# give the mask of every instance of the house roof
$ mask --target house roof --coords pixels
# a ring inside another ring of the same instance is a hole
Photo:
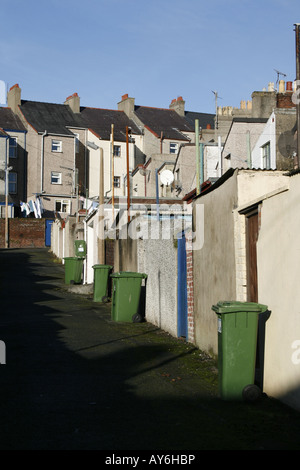
[[[85,127],[83,120],[79,114],[75,114],[68,105],[22,100],[21,103],[20,109],[27,122],[39,133],[46,131],[50,134],[65,135],[74,135],[67,127]]]
[[[125,142],[126,140],[126,127],[131,128],[131,134],[136,135],[140,135],[141,131],[135,123],[122,111],[97,108],[81,107],[80,114],[85,122],[85,126],[94,131],[102,140],[110,140],[111,130],[111,125],[114,124],[114,141]]]
[[[15,114],[11,109],[12,108],[4,107],[0,107],[0,127],[3,131],[7,130],[16,131],[26,131],[26,129],[18,115]]]
[[[203,129],[207,128],[207,125],[210,125],[213,130],[214,126],[214,120],[215,116],[214,114],[195,112],[189,111],[185,111],[185,118],[193,129],[195,128],[195,121],[197,118],[199,122],[199,126]]]
[[[184,141],[190,141],[183,133],[188,132],[194,132],[193,128],[186,119],[178,114],[175,110],[169,109],[145,107],[146,106],[135,106],[135,115],[141,120],[145,126],[159,138],[160,138],[162,132],[164,138]]]

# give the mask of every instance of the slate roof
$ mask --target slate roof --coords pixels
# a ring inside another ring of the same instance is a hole
[[[199,121],[199,127],[202,127],[202,129],[206,129],[208,124],[211,126],[211,129],[214,129],[215,122],[214,121],[215,115],[213,114],[196,112],[186,111],[185,114],[185,118],[193,129],[195,129],[195,120],[198,119]]]
[[[22,100],[21,103],[20,109],[26,120],[39,134],[46,130],[49,134],[64,135],[74,135],[68,128],[68,126],[73,127],[85,127],[84,121],[79,114],[73,113],[69,106],[64,104],[59,104]]]
[[[12,108],[4,107],[0,107],[0,128],[5,131],[5,130],[10,131],[8,130],[14,131],[12,130],[19,131],[26,131],[26,129],[21,120],[11,109]]]
[[[110,140],[111,128],[111,124],[114,124],[114,141],[126,142],[126,126],[130,127],[132,135],[140,135],[141,131],[137,125],[122,111],[113,110],[97,108],[81,107],[80,113],[87,127],[95,132],[102,140]]]
[[[135,106],[135,114],[143,123],[147,127],[153,132],[154,132],[156,136],[160,138],[162,131],[164,138],[178,140],[188,141],[190,140],[181,133],[188,132],[194,132],[194,130],[191,126],[186,119],[179,115],[175,110],[159,108],[155,108],[140,106]]]

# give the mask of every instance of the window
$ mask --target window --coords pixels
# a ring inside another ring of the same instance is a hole
[[[79,153],[79,135],[78,133],[74,133],[75,137],[75,149],[76,153]]]
[[[9,175],[9,185],[8,183],[9,189],[8,187],[10,195],[11,194],[16,194],[17,192],[17,173],[10,172]]]
[[[9,158],[16,158],[17,156],[17,138],[15,137],[10,137],[9,140]]]
[[[270,142],[269,142],[263,146],[262,147],[262,157],[263,169],[270,169],[271,165],[270,158]]]
[[[121,156],[121,146],[118,145],[114,145],[114,156],[119,157]]]
[[[178,152],[178,143],[170,142],[170,154],[177,154]]]
[[[52,149],[51,147],[52,152],[62,152],[62,141],[56,140],[52,140]]]
[[[120,188],[120,177],[118,176],[114,176],[114,187],[116,188]]]
[[[55,211],[58,212],[70,213],[70,201],[68,200],[56,200],[55,203]]]
[[[51,184],[61,184],[62,182],[62,174],[59,172],[52,171],[51,174]]]

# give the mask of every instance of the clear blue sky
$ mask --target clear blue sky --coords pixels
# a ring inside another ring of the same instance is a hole
[[[300,0],[80,0],[1,0],[0,35],[0,79],[6,82],[9,87],[17,83],[21,86],[23,99],[61,103],[70,95],[77,91],[84,106],[117,109],[117,103],[125,93],[134,98],[137,105],[167,108],[173,99],[181,95],[186,102],[186,110],[214,113],[215,107],[213,90],[218,92],[220,106],[240,106],[240,100],[249,100],[253,91],[262,90],[271,81],[276,82],[277,76],[274,68],[287,75],[284,80],[293,81],[296,77],[295,39],[294,24],[300,22]]]

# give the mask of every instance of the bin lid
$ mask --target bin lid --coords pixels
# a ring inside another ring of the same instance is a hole
[[[124,271],[126,272],[120,272],[112,274],[111,277],[116,278],[147,278],[147,274],[143,273],[131,272]]]
[[[269,308],[265,305],[253,302],[228,301],[219,301],[217,304],[212,306],[212,310],[213,310],[217,313],[223,313],[246,312],[253,312],[260,313],[264,312]]]
[[[97,268],[101,269],[99,268],[107,269],[111,269],[114,267],[110,265],[96,264],[97,265],[93,265],[92,268],[97,269]]]

